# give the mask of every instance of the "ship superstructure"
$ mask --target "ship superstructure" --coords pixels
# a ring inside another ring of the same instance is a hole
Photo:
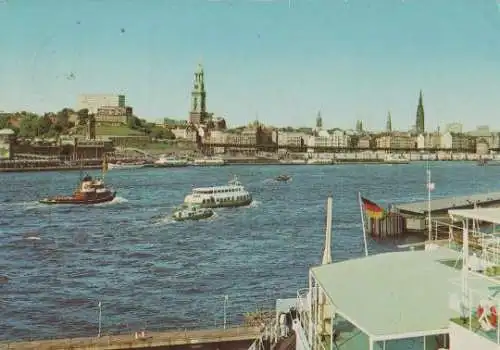
[[[449,238],[444,240],[432,240],[425,242],[425,250],[416,250],[414,245],[410,250],[373,255],[346,261],[331,263],[330,248],[331,235],[328,231],[328,220],[323,264],[309,269],[309,287],[298,291],[295,301],[288,299],[279,303],[293,305],[288,313],[277,308],[277,314],[296,314],[292,322],[292,332],[287,331],[286,324],[277,319],[271,328],[276,348],[293,338],[294,348],[300,350],[334,349],[339,350],[400,350],[407,349],[500,350],[500,324],[497,317],[500,306],[500,236],[496,233],[495,225],[500,225],[500,208],[453,210],[449,210],[450,220],[462,222],[460,230],[450,229]],[[493,224],[493,229],[486,233],[480,231],[479,226],[487,222]]]

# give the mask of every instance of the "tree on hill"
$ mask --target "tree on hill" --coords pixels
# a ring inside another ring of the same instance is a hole
[[[22,114],[22,112],[21,111],[22,119],[21,117],[19,136],[27,138],[31,138],[39,136],[38,125],[38,119],[39,119],[38,115],[32,113],[28,114]]]
[[[42,135],[49,134],[52,128],[53,123],[51,117],[49,113],[45,113],[43,117],[38,118],[36,123],[37,133],[38,135]]]
[[[4,115],[0,116],[0,129],[7,128],[11,127],[10,126],[10,116],[8,115]]]
[[[77,112],[78,118],[78,124],[81,125],[86,125],[88,121],[89,115],[89,111],[87,108],[83,108],[85,109],[82,109]]]
[[[166,139],[171,140],[175,139],[175,135],[173,133],[170,129],[158,127],[154,127],[151,131],[150,136],[157,139]]]

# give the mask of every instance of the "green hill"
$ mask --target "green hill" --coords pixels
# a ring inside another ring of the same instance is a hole
[[[99,136],[105,136],[103,135],[110,136],[146,136],[141,132],[137,130],[132,129],[124,125],[120,126],[98,125],[100,126],[96,126],[96,135]]]

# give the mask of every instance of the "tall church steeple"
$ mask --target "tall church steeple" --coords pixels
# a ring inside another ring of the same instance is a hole
[[[418,134],[421,134],[425,132],[425,116],[423,102],[422,90],[420,90],[417,109],[416,116],[416,130]]]
[[[392,119],[390,111],[388,113],[386,124],[386,131],[390,133],[391,131],[392,133]]]
[[[202,124],[205,120],[206,114],[206,96],[204,76],[204,72],[203,68],[201,64],[199,64],[197,69],[194,74],[193,89],[191,95],[191,101],[190,122],[196,125]]]

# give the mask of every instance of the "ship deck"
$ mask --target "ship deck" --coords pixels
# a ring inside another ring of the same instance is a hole
[[[388,253],[316,267],[312,269],[313,278],[325,292],[339,317],[333,321],[340,322],[337,327],[347,328],[344,324],[351,325],[350,331],[340,332],[340,337],[337,343],[339,350],[366,348],[370,339],[376,343],[375,350],[382,342],[387,342],[398,348],[405,342],[423,342],[425,337],[427,343],[435,341],[435,336],[447,334],[450,320],[460,317],[459,299],[461,295],[461,271],[451,263],[459,260],[461,256],[457,251],[443,247],[434,251],[421,251]],[[470,278],[469,283],[471,287],[485,295],[491,295],[491,288],[497,285],[483,278]],[[451,300],[455,300],[454,307],[450,307]]]

